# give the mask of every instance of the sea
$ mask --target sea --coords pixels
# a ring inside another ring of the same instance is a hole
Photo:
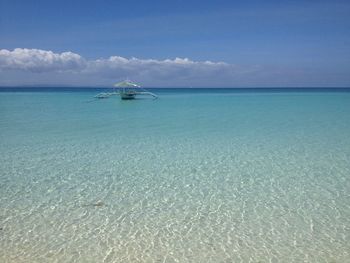
[[[93,99],[94,95],[105,90],[96,88],[0,88],[0,262],[175,262],[333,262],[350,262],[350,88],[326,88],[172,89],[151,89],[159,99],[143,98],[123,102],[117,95],[106,99]]]

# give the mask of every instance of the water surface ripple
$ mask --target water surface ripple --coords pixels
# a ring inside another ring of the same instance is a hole
[[[160,92],[160,100],[121,101],[117,98],[87,103],[94,93],[90,92],[0,92],[0,262],[350,262],[350,93],[294,92],[228,92],[224,93],[196,92]]]

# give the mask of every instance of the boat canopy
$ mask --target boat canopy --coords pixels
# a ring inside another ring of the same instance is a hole
[[[140,87],[140,86],[136,84],[129,81],[124,81],[114,84],[114,87],[127,88],[136,87]]]

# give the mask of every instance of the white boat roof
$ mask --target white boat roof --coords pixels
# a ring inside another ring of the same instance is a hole
[[[114,84],[115,87],[123,87],[121,88],[125,87],[127,88],[128,87],[140,87],[139,85],[130,81],[126,80],[127,81],[124,81]]]

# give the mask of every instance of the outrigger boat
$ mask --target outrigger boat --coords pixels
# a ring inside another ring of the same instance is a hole
[[[128,80],[121,82],[115,84],[114,87],[120,89],[117,93],[114,88],[112,92],[103,92],[98,94],[93,98],[100,99],[105,99],[110,97],[114,95],[120,95],[121,99],[124,100],[128,100],[135,99],[136,95],[149,95],[153,97],[153,98],[157,98],[157,95],[153,93],[148,91],[140,86]]]
[[[119,82],[113,86],[119,88],[119,94],[122,100],[128,100],[135,99],[136,95],[149,95],[153,97],[153,98],[157,98],[157,95],[153,93],[148,91],[140,86],[128,80],[121,82]]]

